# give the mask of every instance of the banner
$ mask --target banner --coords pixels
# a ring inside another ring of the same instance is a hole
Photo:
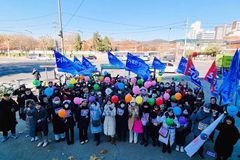
[[[152,67],[155,69],[157,69],[162,73],[166,72],[165,71],[166,65],[159,60],[158,58],[154,57],[154,59],[152,63]]]
[[[79,74],[78,73],[77,68],[78,70],[78,68],[75,63],[74,63],[66,57],[60,53],[54,50],[54,54],[56,59],[56,63],[58,71],[61,72],[69,73],[73,75]]]
[[[116,66],[121,68],[125,68],[125,64],[122,62],[114,55],[110,52],[108,52],[108,58],[109,62],[111,65]]]
[[[190,57],[189,56],[188,60],[184,74],[187,76],[190,76],[191,80],[196,86],[201,87],[202,87],[201,82],[198,76],[199,76],[199,72],[196,70],[192,61],[192,58]]]
[[[97,71],[97,68],[89,61],[83,56],[82,57],[82,64],[85,68],[91,72]]]
[[[232,104],[234,99],[234,94],[237,88],[238,84],[238,79],[240,78],[238,74],[239,68],[239,53],[237,49],[231,63],[230,68],[220,87],[219,91],[222,97],[222,105],[228,104]]]
[[[224,114],[223,114],[220,116],[204,130],[201,133],[198,137],[197,137],[190,143],[185,147],[185,150],[188,156],[191,157],[196,153],[199,149],[206,141],[210,135],[217,126],[221,121],[224,117]]]
[[[84,67],[81,63],[81,62],[78,58],[74,56],[74,62],[78,67],[78,71],[80,75],[88,76],[92,73]]]
[[[150,77],[150,73],[151,73],[149,69],[149,67],[145,62],[145,61],[136,56],[135,56],[130,53],[127,54],[127,58],[126,67],[127,67],[129,71],[131,71],[141,77]]]
[[[186,69],[187,61],[188,63],[187,59],[182,56],[178,66],[177,73],[184,74],[184,73]]]
[[[214,97],[218,97],[218,92],[217,77],[217,72],[216,65],[215,61],[214,61],[208,71],[204,79],[206,81],[211,84],[211,92]]]

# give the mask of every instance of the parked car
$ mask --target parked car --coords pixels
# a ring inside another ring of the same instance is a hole
[[[166,66],[165,71],[165,73],[175,73],[177,69],[177,65],[176,67],[173,63],[170,62],[162,61]],[[153,69],[149,69],[153,72],[155,70]]]
[[[96,60],[98,58],[94,55],[88,55],[86,58],[90,60]]]
[[[37,59],[38,55],[38,54],[31,53],[27,55],[27,58],[30,59]]]
[[[37,60],[44,61],[49,61],[51,59],[47,56],[40,56],[36,58]]]
[[[169,55],[165,55],[162,59],[164,61],[175,62],[175,56],[172,54],[167,54]]]

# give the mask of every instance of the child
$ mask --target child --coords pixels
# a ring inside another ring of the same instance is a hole
[[[79,133],[79,139],[81,144],[83,145],[84,143],[88,143],[88,128],[90,120],[90,110],[88,106],[88,103],[86,99],[83,99],[79,106],[78,107],[77,111],[76,112],[76,118],[78,123]]]
[[[124,140],[122,141],[126,141],[128,128],[128,109],[127,105],[124,101],[120,101],[119,104],[121,105],[118,105],[117,110],[116,120],[117,134],[119,141]]]
[[[31,138],[31,142],[39,140],[38,139],[38,137],[36,135],[36,119],[35,121],[34,117],[35,119],[34,114],[36,110],[35,103],[34,101],[28,101],[26,105],[27,108],[25,109],[26,115],[27,115],[26,120],[28,124],[29,130],[29,134]]]
[[[107,140],[113,144],[115,144],[114,136],[116,131],[116,118],[115,120],[116,113],[116,109],[114,103],[112,103],[110,99],[108,99],[106,105],[105,104],[104,109],[103,116],[105,116],[104,123],[104,134],[110,138]]]
[[[92,134],[94,134],[94,138],[96,142],[96,146],[98,146],[100,143],[100,134],[102,131],[102,125],[101,120],[102,112],[100,108],[100,106],[98,102],[94,101],[89,104],[90,105],[89,109],[90,107],[90,126]]]
[[[180,127],[176,129],[176,141],[175,139],[176,147],[176,151],[184,152],[184,148],[186,136],[191,132],[192,123],[191,123],[189,114],[187,109],[186,108],[183,112],[182,116],[179,117],[178,120],[180,124]]]
[[[159,115],[159,108],[158,106],[154,106],[154,110],[153,108],[151,112],[150,113],[149,122],[149,126],[150,130],[149,128],[151,138],[152,138],[154,148],[156,146],[156,142],[157,143],[159,147],[160,144],[158,140],[159,133],[158,132],[160,128],[160,125],[157,120],[157,116]]]
[[[128,122],[129,134],[129,143],[133,143],[133,140],[135,144],[137,143],[138,139],[138,134],[133,132],[133,130],[134,124],[136,120],[139,116],[139,107],[137,106],[134,98],[132,98],[132,102],[131,100],[130,104],[128,108],[129,116]]]
[[[72,111],[70,105],[70,101],[66,101],[66,99],[63,103],[63,109],[67,110],[66,111],[66,116],[64,121],[65,123],[65,134],[66,140],[68,145],[74,144],[74,130],[75,122]]]
[[[64,135],[65,130],[65,126],[64,119],[59,117],[58,115],[58,111],[62,109],[63,109],[61,105],[61,101],[59,97],[55,97],[53,100],[53,118],[52,122],[53,126],[53,130],[55,138],[56,141],[59,142],[62,140],[63,142],[65,139],[65,133]]]
[[[39,134],[40,140],[42,137],[42,133],[43,135],[43,141],[39,142],[37,146],[39,147],[41,146],[46,147],[48,144],[48,124],[47,120],[48,116],[46,109],[43,108],[39,102],[37,102],[36,105],[36,110],[34,114],[34,118],[36,121],[35,120],[36,126],[36,132],[38,136]]]
[[[176,116],[174,115],[173,110],[172,108],[168,108],[168,111],[161,117],[157,116],[159,117],[157,119],[159,123],[162,123],[162,125],[159,131],[159,141],[163,143],[162,153],[163,152],[164,154],[167,150],[169,154],[170,152],[171,154],[171,147],[174,143],[175,137],[175,130],[177,127],[178,129],[180,125],[178,121]]]
[[[143,128],[143,133],[141,135],[141,145],[143,145],[144,143],[145,148],[148,144],[149,134],[149,120],[150,108],[148,103],[146,102],[144,102],[140,111],[140,118],[142,122]]]

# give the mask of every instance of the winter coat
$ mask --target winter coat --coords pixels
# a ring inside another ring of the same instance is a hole
[[[13,99],[11,99],[7,101],[3,99],[0,102],[0,131],[8,131],[15,127],[17,123],[16,118],[16,113],[18,109],[17,104]],[[11,110],[14,109],[14,111]]]
[[[42,107],[41,106],[40,110],[35,109],[34,112],[34,119],[36,120],[36,131],[39,132],[44,132],[44,135],[47,135],[48,131],[48,120],[47,122],[48,115],[47,110]],[[41,121],[40,123],[37,123],[38,120],[42,120]]]
[[[196,112],[191,115],[190,120],[192,120],[193,127],[192,131],[195,136],[201,135],[200,134],[208,125],[210,125],[213,120],[212,118],[212,114],[210,113],[208,113],[204,112],[202,108],[200,108],[200,109],[196,114]]]
[[[102,111],[101,111],[99,103],[97,103],[97,105],[93,107],[94,106],[90,106],[90,127],[92,134],[98,133],[102,132],[102,124],[98,125],[100,126],[94,127],[93,125],[93,121],[99,120],[101,124],[101,121]]]
[[[116,109],[114,104],[108,105],[106,104],[104,107],[103,117],[104,116],[105,116],[104,123],[104,134],[108,136],[114,136],[116,132],[116,118],[115,120],[116,113]]]
[[[64,120],[65,126],[65,128],[66,130],[70,128],[74,128],[75,124],[74,116],[72,111],[70,110],[72,109],[66,109],[66,112],[67,114]]]
[[[54,134],[61,134],[65,132],[65,124],[64,119],[59,117],[58,115],[58,111],[61,109],[64,109],[60,106],[55,106],[53,109],[53,120],[52,118],[53,130]]]
[[[117,112],[116,117],[116,125],[118,130],[127,131],[128,129],[128,110],[126,105],[124,108],[118,107],[116,110],[116,114]]]
[[[76,111],[76,119],[78,124],[78,128],[88,128],[90,121],[90,110],[88,106],[82,106],[82,109],[80,106]]]
[[[128,108],[129,117],[128,122],[128,129],[131,130],[133,129],[134,123],[139,116],[139,107],[137,106],[131,106],[131,104]]]
[[[157,119],[158,122],[163,124],[162,125],[161,127],[163,127],[167,129],[168,129],[168,133],[166,137],[166,138],[160,135],[159,136],[159,141],[161,141],[161,142],[166,144],[167,146],[168,142],[170,142],[170,146],[172,146],[174,144],[175,138],[176,128],[179,128],[180,126],[180,125],[176,116],[174,118],[174,125],[172,126],[167,125],[166,121],[167,117],[166,116],[166,112],[162,117],[158,116]]]
[[[230,125],[230,126],[225,123],[220,123],[217,128],[220,131],[215,143],[214,148],[218,156],[230,157],[232,154],[233,150],[233,146],[237,143],[239,136],[239,132],[235,125],[234,124]]]
[[[35,107],[31,107],[33,108],[27,108],[25,109],[27,117],[26,120],[29,126],[29,134],[31,137],[35,137],[36,131],[36,117],[34,116],[36,111]]]

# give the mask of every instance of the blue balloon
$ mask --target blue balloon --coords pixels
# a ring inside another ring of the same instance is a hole
[[[206,133],[202,133],[201,132],[200,137],[202,140],[207,140],[208,136]]]
[[[118,89],[122,90],[123,88],[124,90],[124,84],[122,83],[118,83]]]
[[[233,117],[234,116],[236,116],[237,115],[239,111],[237,107],[235,106],[228,106],[227,109],[228,114]]]
[[[144,75],[143,78],[145,82],[148,80],[148,76],[146,75]]]
[[[48,89],[47,87],[44,91],[44,94],[49,97],[50,96],[53,94],[53,89],[48,87]]]
[[[105,76],[109,73],[107,71],[104,71],[104,76]]]
[[[181,115],[182,111],[180,107],[174,107],[173,109],[173,113],[177,116]]]

